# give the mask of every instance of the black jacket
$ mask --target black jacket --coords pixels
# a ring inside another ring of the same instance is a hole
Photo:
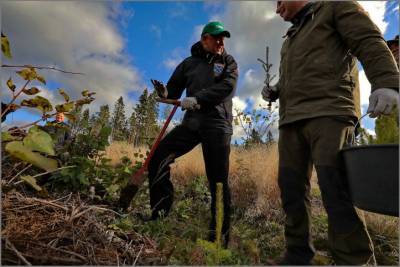
[[[194,130],[220,130],[226,133],[232,133],[232,99],[235,93],[238,76],[238,69],[237,64],[233,57],[225,52],[221,55],[217,55],[206,52],[202,47],[201,43],[198,42],[191,47],[191,56],[182,61],[177,67],[169,80],[167,84],[168,94],[168,98],[173,99],[179,99],[186,87],[186,95],[189,97],[195,97],[201,106],[201,110],[186,111],[182,124],[186,125]]]

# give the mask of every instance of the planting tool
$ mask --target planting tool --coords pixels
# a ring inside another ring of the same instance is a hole
[[[118,207],[126,211],[129,206],[131,201],[136,194],[140,186],[143,182],[145,173],[147,170],[148,165],[155,151],[162,139],[170,122],[176,111],[178,107],[181,104],[179,100],[156,98],[157,103],[158,102],[175,105],[174,106],[163,126],[146,159],[141,168],[134,174],[126,187],[121,190],[120,197],[118,203]]]

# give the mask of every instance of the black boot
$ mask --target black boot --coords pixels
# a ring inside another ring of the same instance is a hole
[[[289,254],[285,253],[285,254],[279,257],[278,259],[274,260],[267,260],[267,265],[280,266],[307,266],[312,265],[311,261],[307,259],[302,259],[295,257],[290,256]]]
[[[117,207],[120,209],[125,212],[128,209],[133,198],[136,194],[138,190],[138,188],[137,186],[132,184],[129,184],[121,190],[119,201],[118,200]]]

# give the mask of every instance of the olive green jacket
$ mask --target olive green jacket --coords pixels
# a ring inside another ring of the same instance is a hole
[[[326,2],[315,2],[297,26],[293,26],[289,29],[282,47],[278,87],[280,103],[280,126],[303,119],[325,116],[348,116],[356,118],[360,117],[360,97],[358,76],[357,59],[362,63],[366,75],[372,86],[372,91],[384,87],[399,90],[399,71],[394,59],[382,36],[381,32],[358,3],[350,1]]]

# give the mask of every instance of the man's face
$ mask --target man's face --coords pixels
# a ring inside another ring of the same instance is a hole
[[[395,43],[397,44],[391,44],[390,47],[389,47],[398,65],[399,63],[399,44]]]
[[[202,36],[201,41],[202,45],[205,50],[214,54],[218,54],[220,55],[223,53],[224,49],[224,36],[214,36],[207,34],[206,34]]]
[[[307,1],[277,1],[277,6],[276,13],[280,15],[285,21],[291,21],[297,13],[303,7],[307,4]]]
[[[60,112],[56,114],[56,121],[60,123],[64,121],[64,114],[61,112]]]

